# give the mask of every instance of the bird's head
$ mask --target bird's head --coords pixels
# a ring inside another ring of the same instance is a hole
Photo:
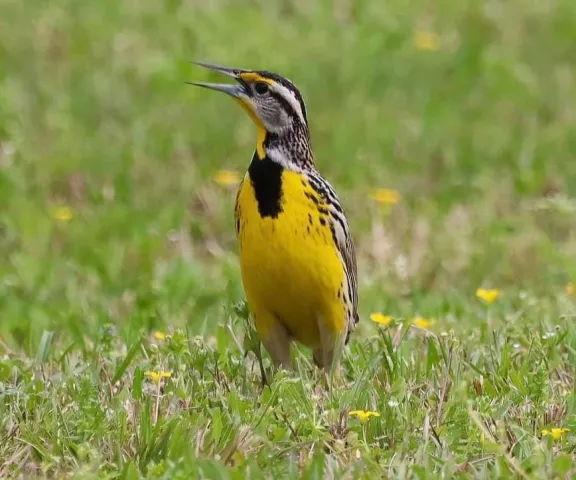
[[[259,157],[264,158],[264,143],[268,136],[279,140],[286,139],[304,141],[308,146],[308,128],[305,104],[300,93],[291,81],[279,75],[265,71],[248,70],[225,67],[201,62],[192,62],[195,64],[228,75],[236,80],[237,84],[223,84],[200,82],[187,82],[193,85],[199,86],[223,92],[233,97],[249,115],[256,126],[258,131],[258,140],[257,149]]]

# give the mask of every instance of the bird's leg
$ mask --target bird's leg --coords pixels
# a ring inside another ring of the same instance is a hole
[[[261,349],[259,344],[258,347],[255,348],[254,352],[257,358],[259,364],[261,376],[262,384],[262,388],[263,388],[269,384],[265,368],[263,364],[262,354]]]
[[[284,326],[275,316],[265,313],[258,313],[255,317],[255,325],[264,346],[270,355],[274,364],[278,368],[282,368],[288,370],[292,370],[291,355],[291,344],[292,340],[290,334]]]
[[[345,335],[327,326],[320,316],[318,321],[321,343],[321,348],[314,349],[313,354],[314,361],[317,366],[324,369],[328,389],[332,387],[334,380],[338,381],[340,379],[339,360],[342,352]]]
[[[316,348],[315,350],[314,348],[312,352],[313,356],[313,361],[316,367],[320,369],[324,367],[323,360],[323,352],[322,348]]]

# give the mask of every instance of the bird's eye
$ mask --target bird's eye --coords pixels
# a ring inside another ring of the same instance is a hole
[[[257,94],[262,95],[268,93],[269,89],[269,88],[268,84],[261,82],[254,84],[254,89]]]

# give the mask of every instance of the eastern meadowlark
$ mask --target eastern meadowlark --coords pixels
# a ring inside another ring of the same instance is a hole
[[[235,217],[236,233],[239,243],[241,274],[248,305],[258,334],[276,366],[291,368],[290,343],[295,340],[312,349],[315,363],[328,371],[337,363],[342,350],[358,320],[357,268],[354,244],[345,215],[334,190],[316,169],[311,149],[306,109],[301,94],[291,81],[271,72],[230,68],[194,61],[198,65],[233,77],[238,84],[190,83],[229,94],[247,112],[257,128],[256,150],[236,196]]]

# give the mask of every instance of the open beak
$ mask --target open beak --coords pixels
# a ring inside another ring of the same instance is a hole
[[[185,82],[189,84],[223,92],[235,98],[246,95],[246,91],[243,85],[239,75],[246,70],[234,69],[217,65],[201,62],[190,62],[192,63],[208,69],[222,73],[231,77],[239,81],[240,83],[236,85],[232,84],[224,84],[201,82]]]

